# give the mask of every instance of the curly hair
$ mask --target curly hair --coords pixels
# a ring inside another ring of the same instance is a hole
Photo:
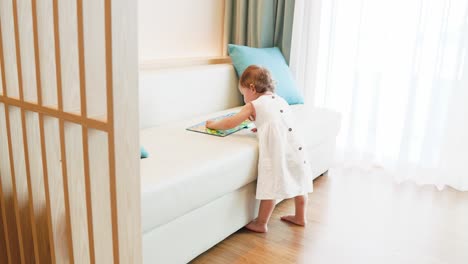
[[[255,89],[257,93],[271,92],[275,92],[275,84],[272,78],[269,70],[263,67],[255,65],[251,65],[247,67],[241,76],[239,82],[242,88],[243,87],[249,88],[252,85]]]

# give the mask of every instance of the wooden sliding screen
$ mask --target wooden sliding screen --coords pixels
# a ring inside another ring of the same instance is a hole
[[[128,0],[0,0],[0,222],[0,263],[141,263],[140,197],[138,112],[137,12],[136,1]]]

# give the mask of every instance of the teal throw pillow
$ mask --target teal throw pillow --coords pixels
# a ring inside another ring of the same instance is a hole
[[[291,72],[279,48],[275,47],[271,48],[255,48],[244,46],[229,44],[228,47],[228,51],[239,78],[246,68],[251,65],[258,65],[266,68],[271,72],[272,76],[276,83],[276,93],[287,101],[290,105],[297,104],[304,104],[304,99],[298,89]]]
[[[142,147],[140,147],[140,157],[141,159],[148,158],[149,155],[147,151]]]

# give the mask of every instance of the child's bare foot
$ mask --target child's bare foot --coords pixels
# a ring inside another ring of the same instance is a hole
[[[281,220],[289,222],[295,224],[295,225],[304,226],[306,225],[306,223],[305,219],[296,217],[295,215],[289,215],[287,216],[283,216],[282,215]]]
[[[257,219],[255,219],[245,226],[245,228],[254,232],[261,233],[265,233],[269,230],[268,229],[266,224],[259,223]]]

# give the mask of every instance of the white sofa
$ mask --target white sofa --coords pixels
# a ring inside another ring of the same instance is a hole
[[[237,78],[232,65],[224,64],[140,72],[140,104],[141,144],[149,153],[149,158],[141,160],[143,252],[143,263],[185,263],[191,260],[245,225],[256,216],[258,203],[255,199],[255,186],[258,150],[256,135],[249,130],[244,130],[223,138],[186,131],[187,127],[219,115],[238,110],[243,101],[237,89]],[[334,154],[335,141],[340,125],[340,118],[337,113],[323,109],[310,109],[302,105],[292,106],[305,130],[307,146],[315,178],[328,170]]]

